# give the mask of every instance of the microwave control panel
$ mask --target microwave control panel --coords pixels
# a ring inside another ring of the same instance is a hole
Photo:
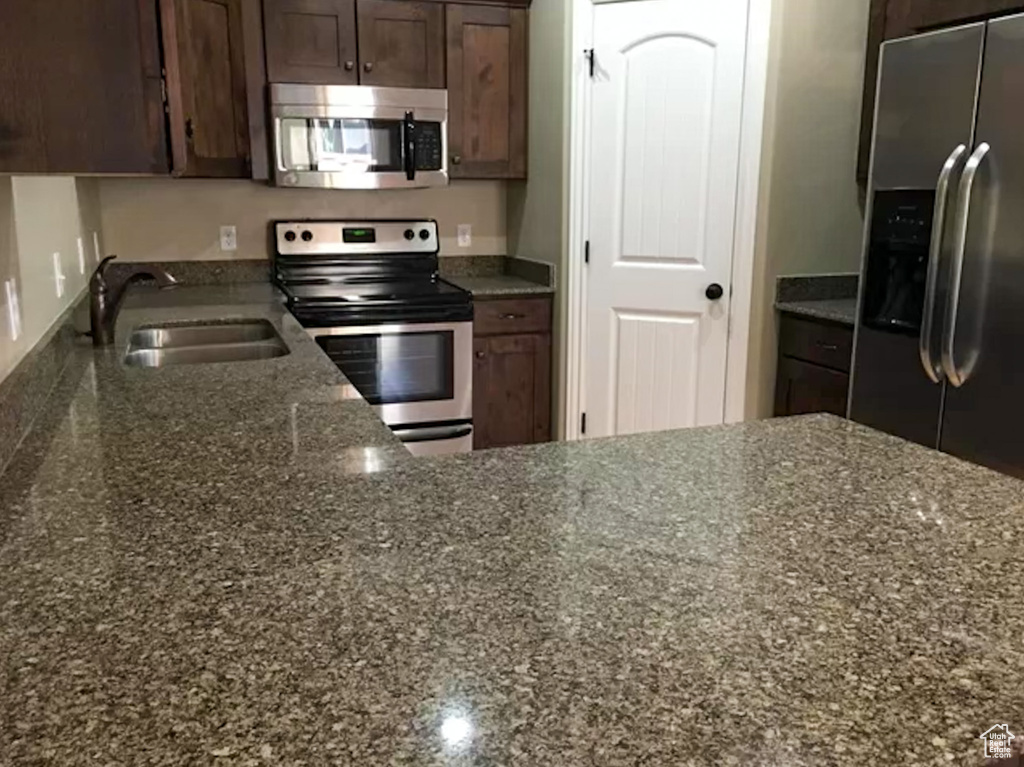
[[[436,122],[416,122],[416,170],[423,171],[440,170],[443,166],[443,153],[441,124]]]

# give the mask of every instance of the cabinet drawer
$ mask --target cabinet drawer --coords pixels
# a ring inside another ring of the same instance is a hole
[[[474,307],[474,334],[480,336],[506,334],[537,333],[548,333],[551,329],[551,300],[547,298],[524,298],[520,299],[476,300]]]
[[[851,365],[853,338],[853,328],[839,325],[783,315],[780,327],[780,354],[815,363],[840,371],[849,373]]]

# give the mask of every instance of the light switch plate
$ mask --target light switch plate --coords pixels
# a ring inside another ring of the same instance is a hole
[[[237,250],[237,231],[235,226],[231,225],[225,225],[220,228],[220,250],[227,252]]]
[[[472,243],[472,226],[469,224],[460,224],[457,228],[457,241],[458,247],[465,248],[470,247]]]
[[[54,252],[53,257],[54,274],[56,295],[58,298],[62,298],[64,294],[66,278],[63,271],[61,256],[60,252]]]
[[[5,286],[8,314],[9,334],[12,341],[17,341],[21,334],[21,323],[19,299],[15,279],[11,278],[5,282]]]

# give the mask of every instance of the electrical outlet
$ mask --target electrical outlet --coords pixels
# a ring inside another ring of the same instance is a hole
[[[9,333],[12,341],[17,341],[21,334],[21,317],[19,301],[15,279],[11,278],[5,282],[5,289],[7,302]]]
[[[468,224],[460,224],[457,228],[457,241],[458,247],[463,248],[470,247],[472,243],[472,226]]]
[[[220,249],[225,252],[237,250],[237,231],[235,226],[231,225],[226,225],[220,227]]]
[[[53,255],[54,275],[56,292],[57,298],[62,298],[64,294],[65,288],[66,277],[63,272],[61,257],[60,252],[55,252]]]
[[[78,262],[80,274],[84,275],[86,263],[84,243],[83,239],[80,235],[77,239]]]
[[[99,237],[99,233],[95,230],[92,235],[93,241],[94,258],[97,263],[101,261],[101,250]]]

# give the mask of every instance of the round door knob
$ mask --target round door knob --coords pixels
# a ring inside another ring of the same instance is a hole
[[[355,61],[346,61],[344,64],[345,71],[353,71],[355,67]]]
[[[485,352],[481,351],[474,352],[477,359],[483,359],[485,356]]]
[[[452,161],[453,165],[458,165],[461,163],[461,159],[462,159],[460,155],[455,155],[453,156],[452,157]]]
[[[368,73],[373,71],[373,63],[371,62],[367,62],[363,64],[364,71]]]
[[[719,300],[724,294],[724,289],[719,283],[713,283],[708,286],[705,292],[706,297],[710,300]]]

